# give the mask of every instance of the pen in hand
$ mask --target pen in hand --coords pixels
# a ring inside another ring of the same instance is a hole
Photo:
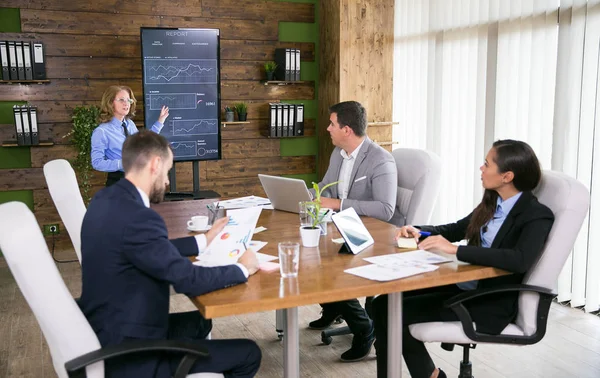
[[[421,237],[422,236],[431,236],[431,232],[423,231],[419,231]]]

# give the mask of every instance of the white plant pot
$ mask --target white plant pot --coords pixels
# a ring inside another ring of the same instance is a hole
[[[300,227],[300,233],[303,247],[317,247],[319,243],[319,239],[321,234],[321,227],[314,228],[316,229]]]

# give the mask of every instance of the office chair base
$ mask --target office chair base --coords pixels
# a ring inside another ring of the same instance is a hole
[[[284,332],[283,330],[278,330],[277,328],[276,333],[277,331],[277,336],[279,341],[283,340]]]
[[[471,362],[467,362],[461,361],[460,365],[459,374],[458,378],[474,378],[472,374],[472,366]]]

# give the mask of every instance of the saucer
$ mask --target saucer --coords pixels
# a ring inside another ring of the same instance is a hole
[[[202,228],[196,228],[188,226],[187,228],[189,231],[196,232],[208,231],[209,230],[212,228],[212,225],[208,225]]]

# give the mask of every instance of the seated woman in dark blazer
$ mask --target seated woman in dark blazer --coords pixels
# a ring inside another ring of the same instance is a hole
[[[480,167],[482,184],[485,190],[482,201],[468,216],[454,223],[438,226],[404,226],[397,231],[396,237],[413,237],[419,240],[421,230],[431,232],[431,236],[421,240],[418,245],[419,249],[456,255],[458,260],[474,264],[499,268],[515,273],[511,275],[420,290],[405,293],[403,300],[403,331],[402,336],[403,356],[412,378],[443,378],[447,375],[435,366],[425,347],[424,343],[412,337],[408,328],[410,324],[438,321],[454,321],[458,319],[452,310],[445,308],[443,304],[445,300],[466,290],[494,287],[500,285],[521,283],[524,276],[541,252],[554,221],[554,216],[550,209],[539,203],[531,192],[538,184],[541,178],[541,171],[538,159],[529,145],[521,141],[509,140],[500,140],[495,142],[486,157],[484,165]],[[465,303],[480,333],[499,334],[516,317],[518,292],[479,297]],[[377,377],[387,378],[387,294],[376,298],[373,303],[373,309],[377,356]],[[469,242],[466,246],[451,244],[464,239]]]

